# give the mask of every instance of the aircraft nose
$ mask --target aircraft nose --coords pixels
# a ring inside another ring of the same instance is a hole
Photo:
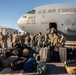
[[[20,28],[22,24],[21,18],[17,20],[19,21],[17,23]]]

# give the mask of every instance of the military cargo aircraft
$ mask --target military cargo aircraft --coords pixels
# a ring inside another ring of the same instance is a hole
[[[61,35],[59,34],[64,34],[67,39],[70,40],[70,39],[72,40],[76,40],[76,4],[47,4],[49,5],[45,5],[34,8],[19,18],[18,22],[18,26],[23,30],[30,33],[31,34],[35,33],[42,32],[43,36],[45,33],[48,33],[50,28],[54,27],[57,31],[57,34]]]

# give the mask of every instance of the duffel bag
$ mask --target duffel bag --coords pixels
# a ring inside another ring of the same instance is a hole
[[[1,65],[4,67],[10,67],[10,64],[8,60],[6,59],[1,61]]]
[[[44,61],[40,61],[37,66],[37,73],[40,74],[44,74],[46,72],[47,68],[46,62]]]
[[[1,61],[2,66],[6,67],[10,67],[11,62],[15,61],[18,57],[16,56],[12,56],[8,57],[8,58]]]
[[[32,71],[36,68],[37,62],[36,64],[36,59],[34,58],[30,58],[24,63],[23,70],[26,71]]]
[[[22,49],[20,48],[16,48],[18,49],[14,49],[12,52],[12,54],[13,54],[19,57],[19,59],[22,55]]]
[[[49,49],[46,47],[43,48],[42,47],[39,53],[40,55],[40,60],[43,61],[44,61],[48,62],[49,60]]]
[[[15,70],[19,70],[23,69],[23,66],[24,64],[27,60],[27,58],[23,57],[21,57],[11,63],[11,69]]]

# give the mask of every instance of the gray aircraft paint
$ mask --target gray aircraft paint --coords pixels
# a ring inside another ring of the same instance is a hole
[[[54,23],[54,21],[57,25],[57,31],[58,33],[62,33],[66,35],[66,37],[73,38],[73,37],[76,38],[76,4],[48,4],[50,5],[46,5],[34,8],[35,9],[29,10],[31,11],[35,10],[35,13],[31,14],[32,13],[27,13],[22,16],[18,21],[18,24],[21,29],[25,31],[30,33],[31,34],[35,33],[42,32],[43,36],[44,34],[50,32],[46,29],[49,29],[49,23]]]

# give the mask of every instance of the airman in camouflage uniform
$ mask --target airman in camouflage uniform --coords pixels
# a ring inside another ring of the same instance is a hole
[[[61,34],[60,43],[64,48],[66,40],[66,39],[63,34]]]
[[[54,43],[54,35],[52,35],[50,39],[51,45],[52,47]]]
[[[7,48],[7,44],[8,36],[8,32],[7,32],[4,37],[4,48]]]
[[[58,36],[54,33],[54,40],[53,45],[56,46],[54,45],[58,44],[59,40]]]
[[[3,36],[1,31],[0,34],[0,48],[2,48]]]
[[[54,27],[52,27],[49,32],[52,36],[56,31]]]
[[[37,45],[40,47],[42,47],[42,33],[40,32],[39,31],[38,38],[37,37],[38,41]]]
[[[26,35],[24,31],[22,35],[21,33],[21,39],[20,37],[21,41],[22,42],[20,42],[22,46],[25,44],[25,39]]]
[[[30,43],[31,39],[29,33],[28,33],[25,38],[25,44],[29,46],[30,46]]]
[[[48,34],[45,34],[44,39],[44,43],[43,41],[44,48],[46,45],[47,47],[49,42],[48,38],[49,40]]]
[[[12,40],[13,48],[15,46],[18,41],[18,33],[14,32],[14,34],[12,36]]]

